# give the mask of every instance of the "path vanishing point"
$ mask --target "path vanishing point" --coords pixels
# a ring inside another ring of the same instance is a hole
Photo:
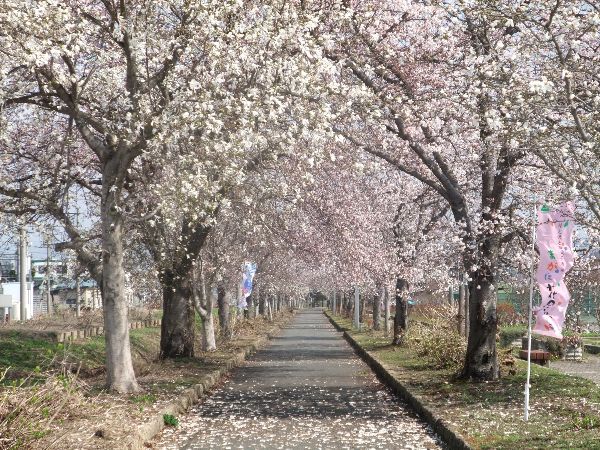
[[[286,329],[265,348],[259,351],[241,367],[234,370],[229,380],[180,419],[180,427],[164,431],[156,445],[163,449],[345,449],[426,449],[443,448],[442,444],[428,426],[411,412],[409,407],[386,389],[375,377],[367,365],[360,360],[339,333],[335,331],[319,308],[300,311]]]

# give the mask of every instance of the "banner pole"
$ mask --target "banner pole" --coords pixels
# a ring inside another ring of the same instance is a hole
[[[532,258],[531,262],[530,281],[529,309],[528,314],[528,342],[527,365],[527,374],[525,387],[524,412],[524,420],[528,422],[529,414],[529,398],[530,388],[531,366],[532,324],[532,313],[534,289],[535,267],[534,263],[535,257],[535,248],[537,221],[536,217],[537,211],[537,204],[535,201],[533,206],[532,227],[532,239],[531,254]]]

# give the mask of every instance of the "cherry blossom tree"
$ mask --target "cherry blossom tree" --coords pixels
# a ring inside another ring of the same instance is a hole
[[[529,68],[518,66],[515,55],[522,51],[523,41],[503,22],[495,20],[492,9],[476,2],[414,4],[410,2],[378,3],[353,3],[347,2],[333,21],[336,27],[323,26],[320,37],[326,56],[341,66],[340,76],[348,82],[338,90],[348,107],[340,116],[337,132],[361,150],[384,160],[399,171],[414,177],[443,199],[460,231],[463,248],[462,264],[470,279],[470,335],[463,377],[477,379],[496,379],[498,375],[495,340],[497,326],[495,286],[499,254],[503,245],[517,236],[507,219],[514,199],[510,195],[518,188],[517,169],[531,163],[526,150],[531,140],[531,129],[527,126],[532,112],[521,107],[520,94],[530,86],[526,79]],[[534,173],[528,169],[524,181]]]
[[[41,0],[34,3],[13,2],[4,6],[0,12],[3,42],[1,56],[3,83],[2,102],[3,120],[14,120],[41,110],[65,119],[92,153],[101,177],[99,211],[102,249],[101,264],[94,267],[95,276],[102,280],[107,348],[107,376],[110,389],[127,392],[138,390],[128,349],[127,307],[124,294],[123,231],[133,198],[131,194],[131,171],[142,170],[145,159],[179,157],[180,142],[190,142],[202,136],[225,139],[220,145],[232,147],[223,132],[228,126],[219,115],[219,111],[230,111],[229,120],[237,115],[237,125],[248,131],[287,108],[277,97],[261,97],[271,107],[265,117],[252,115],[257,112],[250,101],[260,87],[276,84],[281,78],[287,82],[285,88],[297,97],[306,94],[307,71],[299,64],[311,58],[310,51],[303,46],[303,35],[312,25],[296,26],[297,15],[292,5],[277,4],[254,5],[249,9],[239,2],[155,1],[151,3],[95,1],[70,1],[57,8],[53,0]],[[190,225],[191,247],[200,247],[207,232],[205,223]],[[270,64],[271,58],[291,41],[296,49],[286,50],[287,59],[280,64]],[[291,124],[281,140],[282,145],[293,135],[296,124]],[[80,258],[89,258],[82,245],[75,245]],[[237,96],[238,91],[246,91],[245,98]],[[253,145],[249,135],[245,145]]]

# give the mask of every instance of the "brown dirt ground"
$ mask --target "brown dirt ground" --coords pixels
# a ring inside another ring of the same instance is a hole
[[[122,448],[123,440],[131,434],[131,430],[177,397],[177,393],[197,383],[201,376],[225,365],[225,361],[245,346],[259,338],[277,333],[281,327],[291,319],[293,313],[285,312],[278,315],[272,323],[260,318],[253,321],[239,321],[233,340],[218,345],[218,351],[210,353],[198,352],[195,358],[177,360],[159,361],[146,355],[134,355],[136,371],[139,383],[143,391],[134,395],[124,395],[109,393],[104,390],[104,374],[101,370],[93,376],[78,379],[82,395],[79,400],[66,405],[54,421],[50,433],[45,437],[36,441],[32,448],[57,449],[105,449]],[[158,355],[158,342],[154,342],[154,355]],[[197,348],[201,348],[198,341]],[[96,435],[103,434],[103,438]]]

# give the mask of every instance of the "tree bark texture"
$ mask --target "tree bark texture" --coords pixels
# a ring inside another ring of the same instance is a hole
[[[395,296],[396,300],[396,308],[394,322],[394,326],[393,345],[402,345],[408,324],[408,295],[409,285],[406,279],[401,278],[397,278],[396,285],[396,292]]]
[[[459,295],[458,314],[457,318],[458,322],[458,330],[460,334],[464,336],[466,328],[465,325],[466,314],[465,301],[465,287],[464,282],[461,281],[459,287]]]
[[[385,284],[383,289],[384,301],[384,325],[386,337],[389,333],[390,329],[390,310],[389,293],[388,289],[387,284]]]
[[[267,295],[258,293],[258,312],[260,316],[265,317],[266,315],[266,307]]]
[[[273,295],[269,295],[268,297],[267,295],[266,303],[267,317],[270,322],[273,321],[273,310],[272,305],[274,301],[274,297]]]
[[[361,295],[360,294],[359,309],[359,319],[361,324],[366,323],[366,315],[367,295],[365,294]]]
[[[464,323],[465,327],[465,338],[466,336],[468,342],[470,326],[469,314],[470,308],[470,295],[469,291],[468,286],[465,286],[465,319]]]
[[[215,351],[217,347],[216,348],[216,343],[214,323],[214,318],[212,312],[212,304],[211,307],[211,311],[203,317],[201,315],[202,323],[202,351]]]
[[[381,330],[381,301],[382,299],[381,294],[381,290],[377,290],[379,291],[373,296],[373,329],[378,331]]]
[[[122,168],[121,160],[116,156],[105,162],[103,169],[103,179],[101,209],[102,237],[102,293],[104,304],[104,321],[106,353],[107,388],[122,393],[129,393],[139,391],[139,387],[134,372],[130,346],[128,312],[128,306],[125,294],[125,276],[123,266],[123,220],[118,203],[118,197],[119,189],[114,189],[119,172]]]
[[[218,286],[217,291],[217,300],[219,320],[219,324],[220,334],[222,338],[229,340],[232,336],[230,322],[230,314],[228,301],[227,301],[225,288],[222,286]]]
[[[493,284],[493,275],[483,267],[471,275],[472,280],[469,285],[469,332],[466,357],[462,377],[466,379],[477,380],[496,380],[499,376],[499,367],[497,359],[496,342],[497,326],[496,303],[496,294]]]
[[[172,273],[168,273],[163,276],[163,318],[161,326],[160,358],[189,357],[194,357],[195,323],[195,314],[192,296],[191,277],[175,277]]]

